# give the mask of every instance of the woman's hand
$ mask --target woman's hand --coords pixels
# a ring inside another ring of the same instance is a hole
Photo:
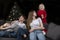
[[[32,32],[36,29],[32,28],[34,29],[30,29],[29,32]]]
[[[5,30],[5,28],[0,28],[0,30]]]
[[[5,30],[5,28],[6,27],[2,26],[1,25],[0,30]]]

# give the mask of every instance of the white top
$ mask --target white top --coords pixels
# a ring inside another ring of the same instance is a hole
[[[9,31],[13,29],[14,30],[18,30],[18,28],[26,29],[26,25],[23,23],[18,22],[20,21],[14,21],[11,26],[10,26],[5,29],[9,29],[6,31]]]
[[[42,22],[41,18],[36,18],[38,19],[32,20],[32,22],[30,24],[31,29],[32,28],[36,28],[40,26],[40,22]]]
[[[18,21],[15,21],[14,23],[16,26],[17,24],[19,28],[20,27],[24,29],[26,29],[26,27],[25,23],[22,23]]]
[[[24,23],[20,23],[20,21],[18,24],[21,28],[26,29],[26,25]]]

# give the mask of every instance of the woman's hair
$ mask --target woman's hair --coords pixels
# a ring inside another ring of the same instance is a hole
[[[27,22],[27,28],[30,29],[30,22],[31,24],[33,17],[32,19],[33,15],[33,11],[30,11],[28,15]]]
[[[30,29],[30,23],[32,22],[33,18],[32,19],[34,11],[35,10],[31,10],[28,15],[27,22],[27,28]]]

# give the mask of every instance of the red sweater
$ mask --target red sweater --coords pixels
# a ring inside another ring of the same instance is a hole
[[[42,20],[43,23],[47,23],[46,17],[47,17],[46,11],[44,10],[38,10],[37,13],[38,16],[42,18],[41,15],[45,16],[44,17]]]

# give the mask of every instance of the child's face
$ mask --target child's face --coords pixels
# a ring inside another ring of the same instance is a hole
[[[39,7],[40,10],[44,10],[45,8],[43,4],[40,4]]]
[[[24,21],[25,20],[23,16],[20,16],[19,21]]]

